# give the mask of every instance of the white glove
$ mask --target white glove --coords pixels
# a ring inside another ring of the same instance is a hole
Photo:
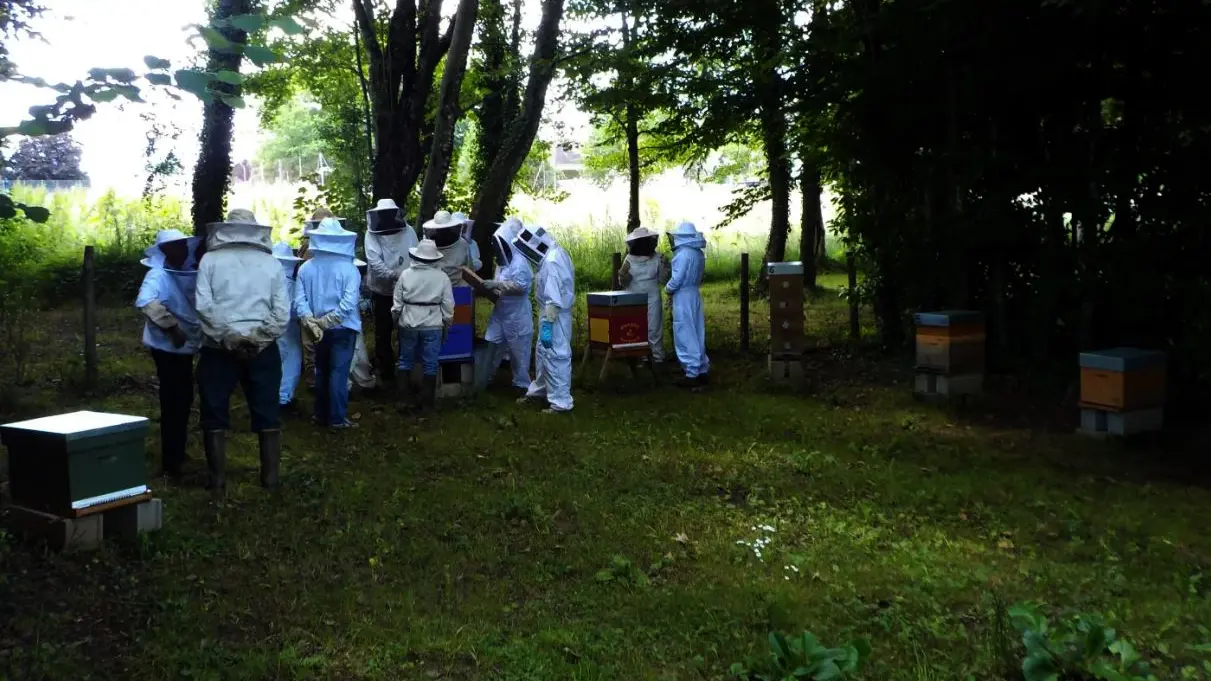
[[[497,290],[503,287],[502,281],[494,280],[485,280],[483,283],[484,288],[488,290]]]
[[[551,322],[555,322],[558,315],[558,308],[553,304],[547,304],[544,308],[542,316],[544,320]]]
[[[312,344],[318,344],[322,339],[324,334],[324,330],[315,318],[311,316],[300,318],[300,325],[304,333],[304,340],[308,341]]]

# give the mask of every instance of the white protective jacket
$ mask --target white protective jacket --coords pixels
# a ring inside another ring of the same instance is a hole
[[[410,266],[399,278],[393,293],[392,315],[399,327],[418,329],[441,329],[452,324],[454,316],[454,299],[449,278],[436,264],[413,261]]]
[[[418,240],[416,233],[411,227],[405,226],[403,230],[395,234],[379,234],[368,232],[365,236],[365,250],[367,263],[366,286],[373,293],[389,297],[393,295],[396,282],[404,270],[408,269],[411,261],[408,250],[417,246]]]
[[[648,301],[648,337],[653,359],[658,362],[664,361],[663,332],[663,319],[662,288],[670,280],[671,272],[668,262],[660,253],[650,256],[627,255],[626,260],[627,276],[629,280],[625,284],[627,291],[645,293]]]
[[[201,325],[203,346],[233,349],[241,339],[251,341],[259,350],[273,343],[285,332],[290,316],[291,302],[288,295],[282,266],[272,254],[269,227],[237,223],[219,223],[211,227],[207,251],[200,262],[196,291],[196,308]]]

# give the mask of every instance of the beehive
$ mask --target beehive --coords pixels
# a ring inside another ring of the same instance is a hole
[[[647,294],[639,292],[612,291],[591,293],[587,295],[590,344],[596,347],[624,351],[628,350],[648,352],[647,318]]]
[[[918,370],[935,372],[951,376],[977,374],[983,374],[985,367],[985,329],[983,317],[979,312],[965,311],[944,311],[932,313],[917,313],[914,317],[916,328],[916,365]]]
[[[1106,411],[1129,412],[1164,407],[1166,391],[1166,377],[1165,356],[1163,352],[1122,347],[1099,351],[1084,353],[1079,356],[1081,396],[1082,406]]]
[[[772,358],[800,358],[806,347],[804,315],[804,270],[802,262],[779,262],[766,264],[766,271],[769,284],[770,306],[770,352]]]
[[[16,505],[65,517],[80,515],[89,509],[145,494],[148,490],[145,468],[144,441],[148,428],[148,419],[143,417],[83,411],[0,425],[0,438],[7,449],[11,498]]]
[[[474,337],[474,297],[472,288],[468,286],[455,286],[453,290],[455,305],[453,322],[446,340],[439,353],[439,363],[455,363],[466,362],[472,358]]]

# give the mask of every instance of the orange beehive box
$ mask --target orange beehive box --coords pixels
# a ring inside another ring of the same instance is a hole
[[[1123,347],[1080,354],[1081,405],[1111,411],[1132,411],[1161,407],[1165,404],[1166,384],[1165,356],[1163,352]]]
[[[978,312],[968,311],[945,311],[932,313],[918,313],[914,315],[916,330],[916,364],[918,369],[950,375],[966,375],[983,373],[985,366],[985,329],[982,315]]]

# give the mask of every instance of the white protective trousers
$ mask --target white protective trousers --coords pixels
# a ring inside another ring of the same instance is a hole
[[[648,340],[654,361],[663,362],[665,358],[663,342],[663,315],[662,292],[663,286],[660,280],[663,259],[659,256],[649,256],[643,257],[627,256],[631,280],[627,287],[628,291],[646,294],[648,303]]]

